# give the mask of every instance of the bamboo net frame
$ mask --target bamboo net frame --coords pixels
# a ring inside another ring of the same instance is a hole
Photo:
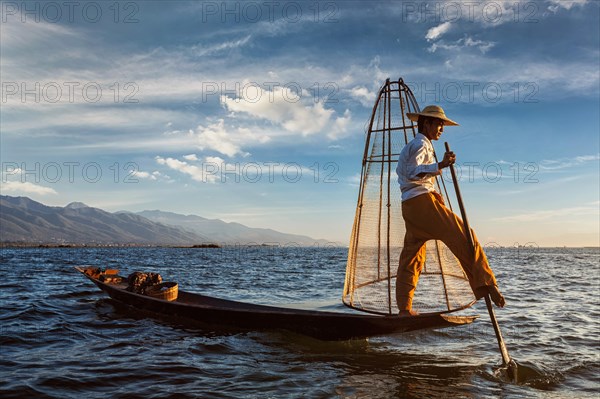
[[[390,315],[398,313],[395,296],[395,279],[405,232],[405,227],[401,211],[401,194],[397,181],[396,168],[401,150],[417,134],[417,125],[408,119],[407,113],[421,111],[411,90],[401,78],[397,81],[387,80],[378,93],[367,131],[357,205],[348,254],[345,283],[342,300],[344,304],[352,308],[372,313]],[[465,275],[458,261],[442,241],[432,240],[426,243],[426,260],[413,300],[413,308],[421,313],[454,311],[472,305],[474,297]],[[444,181],[440,176],[436,180],[436,188],[444,197],[446,204],[450,204]]]

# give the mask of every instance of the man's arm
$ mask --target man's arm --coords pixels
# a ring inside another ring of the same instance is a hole
[[[417,170],[421,167],[420,169],[429,169],[422,172],[417,173],[416,177],[421,178],[425,177],[429,175],[434,175],[438,174],[441,169],[445,168],[455,163],[456,157],[454,153],[450,151],[445,153],[442,161],[436,164],[427,165],[418,165]],[[431,167],[434,165],[438,168],[434,171]]]

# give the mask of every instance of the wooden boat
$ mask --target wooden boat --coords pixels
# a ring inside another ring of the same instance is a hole
[[[198,322],[218,326],[225,326],[245,330],[257,330],[280,329],[291,331],[323,340],[343,340],[405,332],[423,329],[457,326],[473,322],[478,316],[459,316],[451,315],[447,312],[429,313],[411,317],[386,316],[361,313],[349,313],[296,309],[253,304],[217,298],[179,290],[176,300],[170,301],[128,291],[126,283],[116,282],[109,278],[105,283],[97,276],[90,275],[87,268],[75,267],[114,300],[159,318],[176,318],[180,321]]]

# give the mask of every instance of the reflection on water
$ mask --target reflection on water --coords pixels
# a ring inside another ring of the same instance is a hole
[[[346,257],[345,249],[254,248],[234,249],[63,248],[59,249],[2,249],[0,256],[0,299],[3,307],[0,316],[0,397],[112,397],[133,394],[148,397],[266,398],[419,398],[426,397],[467,398],[503,397],[562,398],[570,396],[596,398],[599,391],[598,333],[600,329],[598,301],[599,252],[592,249],[537,249],[530,253],[491,250],[488,254],[508,302],[507,308],[496,311],[510,353],[518,365],[517,383],[510,382],[499,364],[501,360],[484,302],[465,312],[482,316],[475,323],[457,328],[417,332],[343,342],[325,342],[283,331],[229,331],[209,326],[191,326],[148,318],[112,301],[72,269],[73,265],[86,264],[119,268],[126,272],[137,270],[158,272],[188,290],[245,301],[325,310],[348,311],[340,302]]]

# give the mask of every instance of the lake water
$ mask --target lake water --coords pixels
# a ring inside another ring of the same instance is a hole
[[[293,248],[237,247],[220,249],[142,248],[60,248],[0,249],[0,398],[105,398],[109,397],[146,398],[465,398],[597,398],[600,394],[600,253],[598,249],[494,248],[487,252],[507,301],[507,308],[496,311],[510,354],[519,364],[519,383],[509,382],[498,367],[501,359],[483,300],[465,313],[482,317],[468,326],[341,342],[326,342],[282,331],[243,332],[204,328],[190,328],[145,317],[117,305],[72,268],[79,264],[121,269],[123,275],[137,270],[159,272],[166,280],[178,282],[181,289],[237,300],[317,309],[345,311],[341,301],[346,258],[345,248]]]

